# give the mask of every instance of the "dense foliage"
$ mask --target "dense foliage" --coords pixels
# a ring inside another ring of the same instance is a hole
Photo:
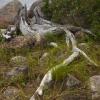
[[[67,23],[67,24],[71,24],[75,25],[80,26],[91,29],[97,36],[99,35],[100,37],[100,29],[99,31],[100,27],[100,7],[99,3],[100,5],[100,0],[43,0],[45,1],[45,5],[43,9],[45,14],[46,14],[46,17],[52,20],[52,21],[64,24]]]

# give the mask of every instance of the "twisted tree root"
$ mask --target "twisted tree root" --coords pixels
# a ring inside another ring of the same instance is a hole
[[[56,71],[58,68],[64,66],[62,67],[67,67],[62,65],[68,65],[73,61],[75,61],[73,60],[79,56],[79,54],[81,54],[90,62],[94,65],[97,66],[97,64],[93,61],[81,50],[77,47],[77,44],[74,36],[73,33],[70,32],[70,31],[63,27],[61,27],[66,33],[66,42],[69,47],[69,41],[71,41],[72,45],[72,49],[73,53],[66,59],[60,64],[54,67],[47,72],[41,82],[39,87],[37,89],[34,94],[31,98],[30,100],[36,100],[35,97],[36,94],[41,95],[39,96],[43,95],[43,91],[46,85],[50,83],[52,81],[53,77],[52,73],[54,72],[52,71]]]

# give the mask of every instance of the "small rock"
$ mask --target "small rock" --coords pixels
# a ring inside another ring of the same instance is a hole
[[[26,57],[20,56],[16,56],[12,58],[11,57],[10,64],[15,67],[24,66],[28,66],[28,63]]]
[[[0,45],[0,49],[1,47],[4,48],[13,49],[22,48],[26,48],[27,47],[32,48],[35,44],[36,41],[34,37],[30,36],[18,36],[14,38],[13,38],[8,42],[4,42],[4,43]]]
[[[93,100],[99,98],[100,98],[100,75],[97,75],[90,77],[89,82],[90,80],[90,85],[89,83],[92,93],[92,98]]]
[[[20,75],[27,75],[28,73],[28,67],[24,67],[26,66],[22,67],[14,67],[13,69],[6,73],[6,78],[10,78],[11,79],[16,77]]]
[[[52,46],[56,48],[58,47],[58,44],[54,42],[50,42],[50,46]]]
[[[14,20],[16,21],[18,20],[13,19],[16,17],[18,11],[22,6],[22,4],[17,0],[9,0],[12,2],[10,2],[4,6],[4,7],[0,9],[0,27],[6,28],[4,27],[6,27],[10,24],[14,24]],[[3,1],[3,3],[6,2],[8,1]]]
[[[72,87],[77,86],[82,82],[78,80],[78,79],[71,75],[68,75],[67,84],[66,82],[67,87]]]
[[[8,87],[7,88],[4,92],[3,94],[6,99],[7,100],[16,100],[16,99],[18,96],[20,92],[18,89],[19,88],[17,88],[10,86]]]
[[[40,61],[44,59],[49,55],[47,54],[49,53],[45,52],[40,59]]]

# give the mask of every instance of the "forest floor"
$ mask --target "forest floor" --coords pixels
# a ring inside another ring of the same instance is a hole
[[[11,49],[0,48],[0,100],[9,100],[5,98],[4,97],[4,92],[7,88],[8,87],[12,86],[18,88],[20,91],[20,93],[18,97],[16,98],[18,99],[14,98],[11,100],[29,100],[29,99],[33,94],[39,85],[43,77],[48,70],[56,65],[60,64],[60,63],[72,53],[71,49],[68,49],[66,44],[64,36],[47,36],[48,40],[48,44],[51,40],[51,42],[56,42],[58,45],[57,49],[51,46],[37,46],[30,48]],[[67,74],[70,74],[74,76],[79,80],[81,81],[81,85],[77,87],[69,88],[68,89],[66,85],[65,84],[66,77],[65,77],[62,79],[61,80],[59,75],[59,80],[55,80],[51,85],[44,93],[43,100],[91,100],[91,93],[88,86],[88,81],[91,76],[100,74],[100,66],[96,66],[98,67],[92,65],[86,60],[81,56],[79,56],[75,61],[70,64],[71,65],[66,66]],[[16,79],[11,80],[7,79],[6,79],[4,74],[13,68],[13,67],[10,62],[10,59],[15,56],[23,56],[27,58],[28,66],[28,73],[27,77],[19,77]],[[84,45],[81,45],[81,43],[78,43],[79,48],[83,50],[87,55],[99,65],[100,65],[100,43],[96,42],[92,40],[87,39],[80,42],[84,43]],[[41,61],[40,60],[41,56],[45,53],[49,54]]]

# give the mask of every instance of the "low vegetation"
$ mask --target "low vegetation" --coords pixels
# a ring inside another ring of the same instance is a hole
[[[59,37],[60,36],[55,36],[47,35],[46,38],[47,38],[49,42],[47,44],[52,41],[58,43],[58,48],[54,48],[47,45],[46,47],[36,46],[32,48],[10,49],[6,49],[0,48],[0,89],[1,95],[7,86],[14,86],[18,87],[21,91],[20,97],[19,95],[20,100],[28,100],[33,93],[36,89],[40,83],[44,75],[48,70],[56,65],[60,64],[61,62],[71,54],[71,51],[67,48],[64,37],[63,35]],[[62,97],[65,96],[71,96],[72,94],[75,95],[77,94],[81,96],[83,94],[89,98],[86,100],[90,100],[89,97],[90,93],[87,86],[87,82],[89,77],[95,74],[100,74],[100,66],[96,67],[92,65],[82,57],[78,57],[76,60],[64,69],[60,69],[54,73],[55,79],[54,77],[55,81],[52,83],[56,85],[51,85],[51,89],[49,89],[45,92],[43,97],[44,99],[45,100],[52,100],[50,99],[62,100]],[[4,72],[5,73],[11,69],[13,68],[10,63],[10,59],[15,56],[19,56],[19,55],[27,58],[29,66],[28,75],[27,77],[20,76],[16,79],[10,80],[6,80],[4,76]],[[79,47],[82,49],[99,65],[100,65],[99,58],[100,60],[100,47],[99,43],[95,43],[95,41],[83,41],[81,42],[86,42],[86,45]],[[64,84],[64,80],[66,80],[66,76],[69,74],[73,75],[76,77],[82,82],[82,85],[80,87],[68,89],[67,88]],[[46,52],[48,53],[48,56],[41,61],[40,60],[41,56]],[[62,78],[63,75],[63,80]],[[1,97],[2,99],[2,94]],[[90,51],[91,49],[91,53]],[[85,46],[87,47],[84,47]]]
[[[100,16],[99,18],[100,12],[100,8],[99,3],[100,5],[100,0],[85,0],[85,3],[84,0],[73,0],[75,1],[71,0],[51,0],[52,2],[53,3],[49,3],[49,0],[44,0],[45,2],[45,7],[44,5],[43,10],[46,15],[46,16],[48,19],[58,23],[67,24],[65,23],[70,24],[68,23],[75,25],[75,26],[79,26],[90,29],[91,30],[97,35],[97,39],[99,40],[98,36],[99,38],[100,36],[100,22],[99,24],[100,20]]]

